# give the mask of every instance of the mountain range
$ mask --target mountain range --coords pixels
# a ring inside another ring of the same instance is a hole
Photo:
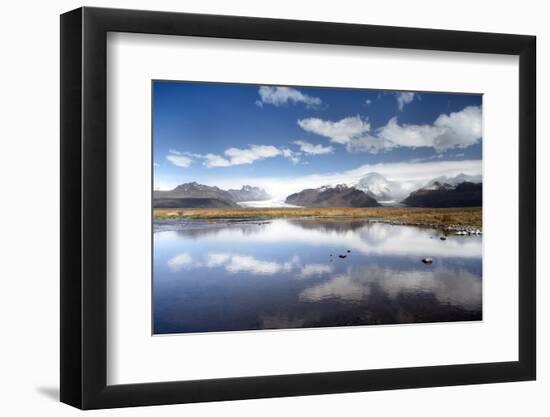
[[[240,189],[229,189],[228,191],[236,202],[255,201],[260,201],[269,200],[271,197],[266,191],[258,187],[248,186],[250,185],[245,185]]]
[[[287,196],[285,203],[294,205],[306,207],[376,207],[380,205],[373,197],[362,191],[354,187],[349,187],[343,184],[340,184],[333,187],[329,186],[325,186],[315,189],[306,189],[294,194]]]
[[[480,176],[472,176],[460,174],[455,177],[439,177],[431,181],[423,187],[413,192],[401,202],[405,205],[415,207],[431,207],[435,208],[456,207],[477,207],[482,206],[482,184]]]
[[[448,189],[454,188],[460,184],[466,182],[477,184],[482,183],[482,179],[480,175],[476,176],[468,175],[462,173],[454,177],[442,176],[436,178],[432,180],[422,188],[425,189],[437,189],[442,187]]]
[[[406,196],[406,194],[401,183],[389,180],[379,173],[371,172],[362,177],[354,186],[358,189],[364,192],[379,202],[382,201],[390,201],[395,202],[399,201]]]
[[[166,191],[155,190],[153,194],[153,206],[156,208],[225,208],[240,207],[236,202],[243,201],[256,201],[266,199],[270,197],[265,191],[259,188],[246,185],[239,190],[224,190],[217,187],[192,182],[179,185],[172,190]]]
[[[397,205],[415,207],[473,207],[482,205],[482,177],[462,174],[454,176],[441,176],[433,179],[422,185],[411,188],[411,182],[407,184],[389,180],[379,173],[372,172],[360,178],[356,183],[304,189],[286,197],[284,204],[303,207],[377,207],[383,205]],[[153,195],[153,205],[157,208],[227,208],[240,207],[242,202],[265,202],[260,204],[272,204],[269,193],[258,187],[245,185],[238,189],[223,190],[217,187],[192,182],[179,185],[171,191],[155,191]]]

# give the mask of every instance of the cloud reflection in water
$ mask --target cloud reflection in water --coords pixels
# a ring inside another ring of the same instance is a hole
[[[291,219],[262,222],[180,224],[172,230],[166,225],[155,234],[154,303],[155,333],[170,333],[375,324],[481,320],[482,295],[481,262],[482,238],[450,236],[444,242],[438,238],[442,234],[435,230],[357,221]],[[421,262],[422,257],[433,257],[433,265],[426,265]]]

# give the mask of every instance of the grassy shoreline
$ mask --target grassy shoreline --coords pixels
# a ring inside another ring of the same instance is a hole
[[[153,214],[155,219],[175,219],[182,218],[212,220],[219,219],[296,218],[300,217],[304,218],[365,219],[373,219],[390,222],[398,222],[402,224],[427,225],[432,226],[436,225],[445,226],[452,224],[462,226],[482,227],[482,208],[408,208],[386,207],[377,207],[375,208],[251,208],[189,209],[184,208],[178,209],[165,209],[155,208]]]

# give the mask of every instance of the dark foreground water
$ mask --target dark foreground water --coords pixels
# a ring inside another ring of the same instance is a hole
[[[446,241],[440,240],[441,233],[434,230],[359,221],[289,220],[207,223],[199,222],[155,224],[154,243],[153,316],[154,334],[363,325],[482,320],[482,242],[479,236],[449,236]],[[431,256],[433,264],[425,264],[420,261]]]

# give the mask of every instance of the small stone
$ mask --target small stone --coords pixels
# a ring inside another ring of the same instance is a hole
[[[442,236],[441,235],[440,240],[444,240],[442,241],[446,240],[446,237],[444,236]]]
[[[433,263],[433,259],[431,258],[426,258],[422,259],[422,262],[426,264],[431,264]]]

